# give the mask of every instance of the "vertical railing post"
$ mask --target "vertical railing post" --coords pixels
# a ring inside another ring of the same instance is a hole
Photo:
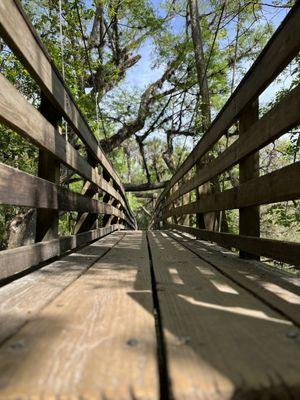
[[[183,214],[183,212],[180,218],[180,224],[183,225],[189,225],[189,215],[187,214]],[[181,199],[181,204],[180,204],[182,207],[187,204],[189,203],[189,201],[190,193],[187,193],[183,195]],[[186,174],[182,179],[182,184],[184,184],[186,182],[187,178]]]
[[[239,234],[242,235],[260,237],[260,210],[259,206],[252,206],[239,209]],[[259,151],[242,160],[239,165],[239,180],[240,184],[244,183],[251,179],[259,176]],[[259,119],[259,104],[257,99],[253,104],[248,105],[241,115],[239,121],[239,134],[240,136],[248,134],[248,129]],[[243,251],[240,251],[240,257],[248,259],[259,259],[259,256],[253,255]]]
[[[110,225],[113,216],[112,216],[109,214],[105,214],[103,217],[103,226],[105,227]],[[103,202],[107,204],[113,205],[114,203],[114,199],[110,195],[106,193],[103,197]],[[110,180],[110,176],[106,170],[103,170],[103,179],[105,179],[108,183]],[[114,184],[113,186],[115,187]]]
[[[77,234],[93,229],[96,223],[99,214],[94,214],[86,212],[82,213],[78,213],[77,220],[75,227],[75,234]],[[98,189],[96,185],[88,181],[86,181],[82,189],[81,194],[86,196],[92,198],[98,193]],[[97,169],[98,165],[95,159],[88,150],[87,152],[87,160],[92,167],[92,168]]]
[[[163,215],[163,214],[168,212],[169,206],[165,207],[164,208],[165,204],[170,196],[170,192],[168,191],[165,196],[162,200],[162,210],[160,212],[161,217],[158,219],[162,221],[161,227],[163,230],[168,223],[168,218],[165,218]]]
[[[43,209],[37,209],[36,226],[36,242],[46,240],[50,240],[58,236],[59,214],[59,210]],[[38,176],[51,182],[58,184],[60,183],[60,164],[57,159],[47,152],[43,150],[39,150],[38,171]],[[41,102],[39,110],[44,117],[55,127],[57,128],[62,118],[42,92],[41,97]]]
[[[106,224],[106,226],[117,224],[120,222],[120,218],[116,216],[112,215],[110,215]],[[118,209],[120,209],[121,205],[116,199],[112,199],[110,202],[110,204]]]

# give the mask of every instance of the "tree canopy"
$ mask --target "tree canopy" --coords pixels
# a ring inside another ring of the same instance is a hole
[[[61,1],[61,14],[58,0],[22,0],[23,4],[42,40],[87,119],[102,147],[111,159],[124,182],[135,184],[149,184],[162,183],[169,179],[205,132],[211,120],[217,114],[294,2],[275,0],[264,1],[254,0],[84,0]],[[35,173],[37,150],[2,126],[0,160],[29,172]],[[31,102],[38,107],[41,96],[36,85],[6,46],[2,42],[0,57],[1,73],[8,77]],[[276,165],[284,165],[299,158],[299,131],[295,130],[263,151],[261,166],[262,171],[270,171]],[[299,224],[300,214],[299,203],[266,206],[264,219],[266,234],[275,229],[275,221],[282,227],[281,234],[292,225]],[[278,100],[284,91],[289,90],[300,80],[299,56],[287,72],[280,76],[271,94],[264,97],[260,107],[262,113]],[[130,202],[137,214],[140,227],[146,227],[153,201],[153,196],[138,197],[131,193]],[[234,168],[213,184],[228,188],[236,185],[237,172]],[[210,156],[215,157],[236,138],[237,127],[233,126],[227,137],[217,145]],[[62,129],[67,138],[84,154],[84,146],[65,123]],[[75,191],[82,184],[66,171],[63,178]],[[17,210],[10,208],[1,214],[3,230]],[[228,212],[228,229],[234,231],[237,223],[234,212]],[[143,72],[146,81],[138,85],[134,84],[134,75]]]

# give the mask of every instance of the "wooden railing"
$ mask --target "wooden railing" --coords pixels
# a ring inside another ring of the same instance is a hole
[[[296,87],[260,119],[258,111],[258,97],[300,51],[300,4],[298,0],[292,9],[214,121],[209,129],[169,182],[159,197],[152,221],[150,226],[158,228],[171,228],[190,233],[201,239],[217,242],[222,245],[239,249],[241,257],[256,258],[263,256],[300,266],[300,244],[275,240],[259,238],[260,232],[259,206],[284,201],[300,199],[300,161],[263,176],[259,176],[259,150],[271,143],[300,123],[300,84]],[[186,215],[222,211],[239,208],[239,235],[213,231],[177,224],[177,218]],[[231,189],[200,196],[197,200],[188,204],[182,204],[182,196],[215,179],[235,165],[239,165],[239,186]],[[193,175],[191,169],[203,160],[218,142],[228,131],[233,124],[239,124],[239,137],[216,158],[210,160],[200,171]]]
[[[0,74],[0,121],[39,148],[38,176],[34,176],[0,163],[0,204],[37,208],[36,239],[38,243],[16,249],[1,251],[0,256],[0,279],[22,271],[27,268],[54,257],[85,243],[98,238],[114,230],[125,228],[136,229],[136,222],[128,204],[123,186],[117,173],[103,152],[84,117],[77,106],[71,94],[22,8],[18,0],[6,0],[0,2],[0,35],[39,86],[41,91],[41,104],[38,111],[23,96],[4,76]],[[60,163],[79,175],[85,182],[81,195],[60,186]],[[75,235],[66,237],[58,237],[59,211],[78,211],[78,217],[75,229]],[[63,117],[85,146],[87,159],[83,158],[78,152],[60,133],[59,128]],[[103,214],[103,227],[95,229],[98,214]],[[101,201],[96,197],[102,197]]]

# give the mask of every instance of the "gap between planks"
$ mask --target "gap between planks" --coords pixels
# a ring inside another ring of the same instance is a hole
[[[247,291],[271,308],[293,322],[299,329],[300,325],[300,279],[296,277],[292,280],[290,274],[284,273],[266,266],[261,262],[249,260],[242,260],[229,251],[216,245],[190,238],[181,233],[167,231],[168,235],[179,243],[184,247],[208,263],[222,274]]]
[[[149,239],[157,282],[158,296],[166,344],[167,359],[173,397],[177,400],[208,400],[272,398],[280,400],[298,398],[300,394],[300,380],[299,376],[300,364],[299,332],[293,324],[244,289],[222,274],[214,267],[184,247],[165,233],[151,231]]]

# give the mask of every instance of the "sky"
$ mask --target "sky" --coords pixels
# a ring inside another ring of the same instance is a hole
[[[158,68],[152,68],[152,65],[154,57],[154,47],[152,41],[149,38],[141,47],[138,53],[142,56],[140,61],[133,67],[129,70],[122,86],[126,87],[135,88],[142,90],[161,76],[164,69],[162,65]],[[267,19],[277,28],[285,17],[288,11],[285,9],[275,9],[265,6],[264,7],[264,11]],[[282,84],[275,83],[267,90],[262,94],[260,100],[263,105],[268,102],[270,98],[274,96],[277,90],[281,88]],[[172,26],[173,32],[180,32],[184,27],[184,19],[179,17],[174,19]],[[160,7],[160,0],[151,0],[152,3],[161,16],[163,12]],[[269,4],[271,1],[265,1],[265,4]],[[244,67],[249,68],[250,64]],[[288,85],[288,82],[284,83]]]

